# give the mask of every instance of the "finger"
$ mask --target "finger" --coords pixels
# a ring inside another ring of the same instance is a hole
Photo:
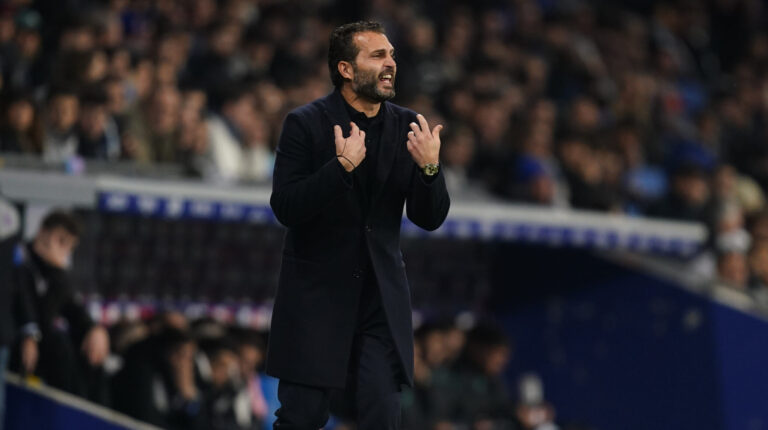
[[[440,136],[440,132],[443,128],[443,125],[439,124],[437,125],[436,125],[432,131],[432,133],[433,137],[439,141]]]
[[[418,124],[412,122],[409,124],[412,131],[415,134],[421,133],[422,131],[418,125]]]
[[[351,129],[350,136],[358,136],[360,131],[357,125],[353,122],[350,122],[351,126]]]
[[[364,139],[366,135],[365,131],[361,130],[360,133],[360,137]]]
[[[334,125],[334,131],[335,139],[336,141],[340,141],[343,140],[343,136],[341,127],[338,125]]]
[[[418,120],[421,127],[421,130],[425,133],[429,131],[429,126],[424,116],[420,114],[417,114],[417,120]]]
[[[409,151],[409,152],[413,153],[414,148],[414,144],[409,139],[406,143],[407,148]]]

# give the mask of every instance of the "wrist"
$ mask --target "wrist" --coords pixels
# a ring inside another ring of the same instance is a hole
[[[421,168],[422,174],[428,177],[431,177],[436,175],[439,171],[439,167],[440,167],[438,162],[433,162],[435,163],[425,163]]]
[[[343,155],[337,155],[337,159],[344,169],[348,173],[353,171],[356,167],[356,166],[350,159]]]

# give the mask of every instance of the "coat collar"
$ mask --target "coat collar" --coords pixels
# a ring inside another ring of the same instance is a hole
[[[397,143],[399,122],[397,117],[392,110],[392,106],[389,102],[385,101],[380,105],[383,112],[383,122],[379,156],[376,171],[377,181],[371,201],[375,202],[378,198],[388,177],[397,153],[401,145]],[[332,125],[340,125],[345,136],[349,135],[350,131],[350,118],[345,106],[345,102],[339,90],[337,89],[324,98],[326,108],[325,112],[330,119]],[[329,132],[331,136],[331,143],[334,144],[334,140],[332,128]]]

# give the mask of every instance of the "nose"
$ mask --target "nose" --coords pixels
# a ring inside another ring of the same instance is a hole
[[[396,68],[396,63],[394,59],[391,55],[387,55],[384,64],[384,66],[387,67],[394,69]]]

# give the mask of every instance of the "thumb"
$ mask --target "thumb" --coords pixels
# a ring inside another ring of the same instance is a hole
[[[334,131],[335,139],[337,142],[343,140],[343,136],[341,127],[339,125],[335,125],[334,127]]]
[[[443,128],[443,125],[439,124],[435,126],[432,131],[432,135],[438,140],[440,139],[440,132]]]

